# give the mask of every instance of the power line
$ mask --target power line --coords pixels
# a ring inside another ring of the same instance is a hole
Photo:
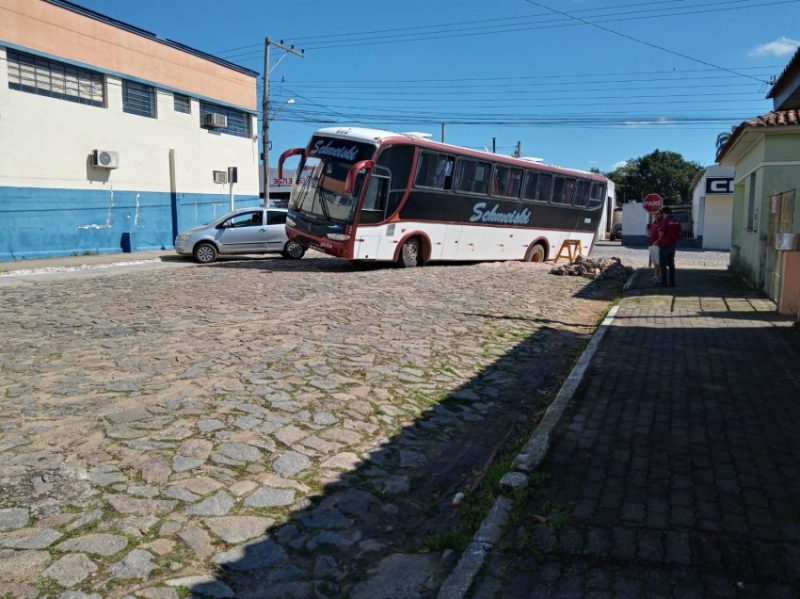
[[[572,26],[575,24],[559,20],[541,21],[548,24],[535,26],[528,25],[496,28],[485,31],[476,31],[476,27],[469,30],[443,30],[439,32],[431,32],[411,33],[403,35],[385,36],[374,38],[357,34],[351,34],[351,38],[347,43],[333,44],[309,44],[305,49],[338,49],[350,47],[412,42],[491,35],[520,31],[529,31],[562,28]],[[796,3],[800,0],[774,0],[768,3],[761,0],[725,0],[714,4],[721,4],[728,7],[712,8],[703,8],[696,10],[679,10],[656,15],[650,14],[639,16],[625,16],[618,18],[605,19],[609,22],[621,22],[675,16],[681,16],[725,12],[755,8],[763,8],[769,6]],[[252,52],[246,52],[229,58],[240,60],[246,60],[257,55]],[[621,13],[609,13],[594,16],[599,19],[620,14]],[[753,3],[746,6],[730,6],[741,2],[749,2]],[[630,15],[631,11],[625,11],[622,15]],[[651,11],[633,11],[651,13]],[[707,3],[699,6],[709,6]],[[458,31],[472,31],[460,33]]]
[[[754,80],[767,85],[770,83],[747,74],[738,72],[670,49],[664,47],[617,31],[597,24],[587,20],[556,9],[551,8],[535,0],[523,0],[528,3],[550,11],[554,13],[562,15],[579,22],[602,30],[617,36],[676,56],[723,71],[736,75]]]
[[[431,25],[423,25],[354,32],[330,34],[296,38],[292,38],[297,45],[323,40],[329,41],[342,38],[351,39],[354,35],[363,37],[389,33],[409,32],[410,35],[420,35],[425,34],[424,30],[446,27],[454,27],[477,24],[482,25],[481,29],[492,26],[486,23],[502,23],[513,22],[517,23],[522,19],[539,19],[549,13],[541,13],[534,15],[520,15],[512,17],[508,17],[462,21],[439,23]],[[692,0],[660,0],[656,1],[638,2],[608,6],[601,9],[595,8],[579,9],[574,12],[595,12],[599,10],[618,8],[626,8],[662,4],[672,4],[680,2],[686,2]],[[262,44],[250,44],[216,51],[213,54],[220,55],[237,52],[254,48],[260,48]],[[735,0],[739,2],[748,0]],[[416,30],[420,32],[415,34]]]
[[[715,72],[717,69],[676,69],[632,71],[574,73],[543,74],[529,75],[518,75],[503,77],[485,77],[421,79],[378,80],[368,79],[344,80],[340,79],[332,80],[300,80],[292,81],[292,85],[311,83],[338,83],[347,84],[360,83],[373,84],[386,83],[397,84],[420,83],[441,83],[448,86],[452,83],[471,81],[480,82],[509,80],[514,81],[525,79],[571,79],[589,77],[621,76],[690,73],[702,73]],[[768,70],[782,68],[786,65],[770,65],[766,66],[734,67],[738,70]]]

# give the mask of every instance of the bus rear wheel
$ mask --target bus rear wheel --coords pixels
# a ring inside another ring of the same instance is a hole
[[[419,238],[415,237],[412,237],[405,242],[402,247],[400,257],[400,264],[404,267],[417,267],[420,263],[420,245]]]
[[[546,251],[543,245],[539,243],[537,243],[530,249],[527,255],[525,260],[529,262],[544,262],[546,258]]]

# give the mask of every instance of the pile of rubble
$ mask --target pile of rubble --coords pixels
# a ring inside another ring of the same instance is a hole
[[[557,265],[552,268],[550,274],[560,275],[581,276],[592,279],[600,279],[617,281],[624,283],[632,273],[633,269],[622,264],[619,258],[614,257],[610,258],[585,258],[579,255],[573,263],[562,265]]]

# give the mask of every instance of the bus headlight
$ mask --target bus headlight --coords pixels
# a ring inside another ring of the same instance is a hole
[[[340,241],[346,241],[350,239],[350,235],[346,234],[336,233],[329,233],[325,236],[331,240]]]
[[[286,219],[286,224],[293,227],[296,223],[295,222],[291,217],[287,216]]]

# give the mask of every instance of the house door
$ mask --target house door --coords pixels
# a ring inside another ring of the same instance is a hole
[[[766,243],[766,254],[764,292],[777,303],[780,299],[782,288],[781,274],[782,270],[782,252],[776,249],[776,241],[779,234],[792,232],[794,216],[795,190],[776,194],[770,196],[768,227]]]

